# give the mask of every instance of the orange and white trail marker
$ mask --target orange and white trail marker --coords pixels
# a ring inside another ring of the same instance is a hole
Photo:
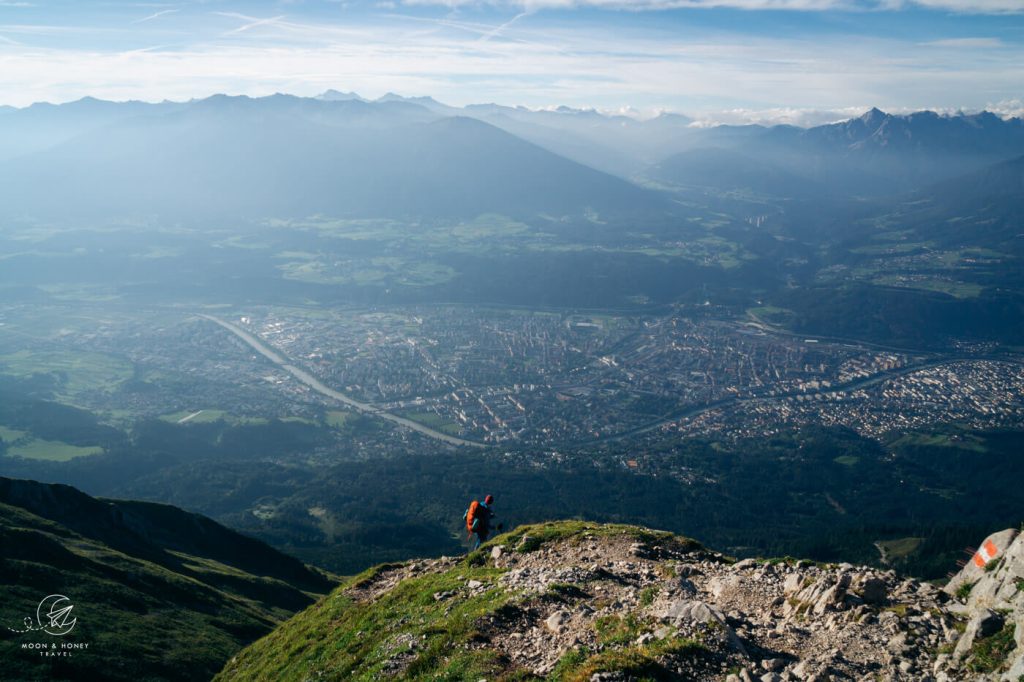
[[[974,564],[980,568],[983,568],[998,555],[998,548],[991,540],[987,540],[976,552],[973,557]]]

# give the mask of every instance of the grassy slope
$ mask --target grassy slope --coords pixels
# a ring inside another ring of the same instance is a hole
[[[348,591],[372,583],[378,574],[396,565],[384,564],[360,574],[234,657],[215,680],[219,682],[304,680],[309,679],[371,681],[381,679],[390,661],[409,649],[408,641],[416,642],[415,655],[397,679],[464,680],[527,680],[536,678],[526,671],[512,668],[492,650],[467,647],[476,637],[486,618],[520,599],[516,592],[505,588],[498,582],[504,571],[488,565],[489,548],[499,544],[520,552],[533,552],[548,543],[584,536],[628,534],[640,541],[667,541],[674,536],[629,526],[570,521],[524,526],[494,539],[447,570],[407,578],[372,601],[358,601]],[[562,682],[590,679],[590,674],[604,670],[625,670],[657,677],[659,656],[686,653],[701,646],[689,640],[670,638],[639,647],[626,643],[597,653],[576,651],[568,653],[548,678]],[[463,589],[470,579],[495,587],[482,592],[468,593]],[[438,592],[452,592],[455,596],[439,601],[433,597]],[[691,541],[677,537],[677,542],[699,546]]]
[[[273,570],[254,574],[209,556],[200,556],[145,543],[153,534],[121,543],[119,549],[81,529],[81,533],[15,504],[0,503],[0,639],[0,654],[4,661],[4,680],[208,680],[236,650],[262,635],[318,596],[293,587],[285,578],[272,576]],[[60,638],[40,633],[13,633],[9,628],[21,628],[25,616],[34,616],[39,600],[53,592],[68,595],[78,620],[73,632]],[[60,643],[69,642],[89,643],[89,649],[75,652],[71,658],[45,658],[20,648],[26,642]],[[80,518],[90,519],[90,505],[111,505],[74,492]],[[139,523],[145,512],[127,507],[119,513]],[[59,487],[31,484],[33,492],[45,494]],[[115,531],[107,527],[95,535],[109,535]],[[59,489],[55,499],[67,501]]]

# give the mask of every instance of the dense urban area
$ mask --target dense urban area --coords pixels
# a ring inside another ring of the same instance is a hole
[[[260,306],[244,310],[155,310],[143,315],[91,314],[86,311],[18,312],[5,321],[0,370],[55,382],[77,403],[114,421],[142,417],[182,424],[226,419],[248,424],[278,418],[348,426],[346,452],[373,454],[394,438],[422,440],[428,449],[457,443],[517,447],[583,444],[619,439],[701,435],[732,439],[774,434],[794,425],[843,425],[870,437],[946,422],[977,428],[1019,425],[1024,417],[1024,367],[1016,356],[982,348],[945,354],[880,348],[854,342],[801,337],[771,329],[755,315],[737,316],[705,306],[677,307],[660,316],[443,306],[334,309]],[[19,328],[57,324],[58,319],[68,327],[26,351]],[[423,427],[418,435],[401,425]]]

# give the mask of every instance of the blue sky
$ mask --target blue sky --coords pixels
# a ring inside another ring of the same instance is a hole
[[[874,106],[896,111],[924,108],[1021,110],[1024,86],[1024,0],[405,0],[358,2],[311,0],[237,2],[214,0],[139,2],[63,0],[0,0],[0,103],[22,106],[38,101],[67,101],[87,95],[110,99],[185,99],[218,93],[261,95],[277,92],[312,95],[333,87],[375,98],[391,90],[405,95],[430,95],[450,103],[496,102],[536,107],[565,105],[647,113],[668,108],[717,120],[780,120],[809,123]]]

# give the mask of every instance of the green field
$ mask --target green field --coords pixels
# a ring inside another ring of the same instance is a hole
[[[983,453],[988,451],[981,439],[971,434],[926,433],[916,432],[911,432],[902,435],[890,444],[894,447],[905,446],[938,447],[949,447]]]
[[[40,439],[22,439],[8,447],[7,455],[12,456],[38,460],[59,461],[63,462],[80,457],[103,453],[103,448],[96,446],[77,446],[57,441],[51,441]]]
[[[36,351],[24,350],[0,356],[0,373],[20,378],[27,378],[40,375],[49,375],[55,378],[58,394],[73,397],[89,391],[109,392],[115,389],[118,385],[132,376],[132,364],[118,357],[98,353],[75,351]]]
[[[888,560],[904,558],[914,553],[920,546],[923,541],[922,537],[906,537],[890,540],[878,541],[877,544],[884,552]]]
[[[326,413],[325,422],[331,428],[341,429],[353,418],[354,414],[350,412],[340,411],[330,411]]]
[[[441,432],[451,435],[457,435],[461,433],[461,429],[457,424],[446,419],[436,414],[428,412],[415,412],[402,415],[409,419]]]
[[[836,457],[833,461],[837,463],[842,465],[851,467],[856,465],[860,461],[860,457],[849,455],[842,456]]]
[[[922,290],[948,294],[961,299],[978,297],[984,288],[978,284],[935,277],[910,278],[902,275],[884,275],[873,278],[872,283],[879,285]]]
[[[278,267],[285,279],[321,284],[350,284],[360,286],[398,284],[410,286],[430,286],[451,280],[456,274],[452,267],[429,261],[396,257],[381,257],[339,260],[335,257],[299,252],[283,252],[277,257],[288,260]]]
[[[183,410],[173,413],[160,416],[161,420],[172,423],[209,423],[229,418],[228,413],[222,410],[210,409],[203,409],[201,410]]]
[[[0,426],[0,439],[7,443],[12,443],[20,440],[24,438],[28,435],[27,432],[13,429],[4,426]]]

